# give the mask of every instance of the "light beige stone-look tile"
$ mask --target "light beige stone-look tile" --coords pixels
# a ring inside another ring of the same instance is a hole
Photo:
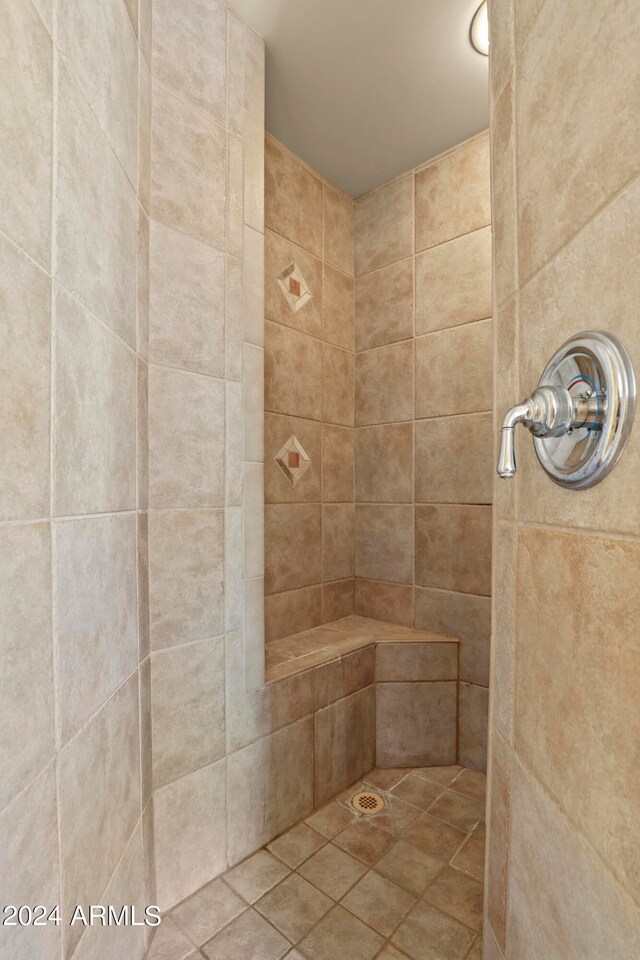
[[[136,575],[137,567],[136,544],[136,517],[131,514],[57,522],[54,528],[54,561],[55,661],[61,743],[67,742],[134,670],[138,661]]]
[[[392,796],[423,811],[428,810],[442,791],[440,786],[421,777],[415,771],[410,773],[392,788]]]
[[[390,849],[376,865],[376,872],[386,877],[416,897],[421,896],[425,889],[443,869],[442,862],[430,856],[412,845],[401,839]]]
[[[414,589],[411,585],[388,583],[381,581],[358,578],[355,583],[355,590],[354,611],[361,616],[385,620],[404,626],[410,627],[413,623],[413,597]]]
[[[322,624],[322,586],[319,584],[311,586],[270,595],[265,598],[265,626],[267,642],[317,627]]]
[[[298,872],[306,879],[328,896],[337,901],[366,873],[367,867],[332,844],[327,844],[300,867]],[[346,817],[352,818],[348,811],[336,804]]]
[[[265,325],[265,409],[269,411],[320,420],[322,412],[321,380],[319,373],[321,367],[322,345],[318,340],[278,324],[267,321]]]
[[[297,874],[293,873],[256,904],[256,909],[267,918],[269,922],[293,942],[299,941],[321,918],[332,907],[332,901],[318,889]]]
[[[243,233],[243,314],[244,340],[258,346],[264,346],[265,338],[265,243],[263,234],[245,225]]]
[[[484,686],[489,685],[489,660],[491,633],[491,598],[439,589],[415,587],[415,626],[448,636],[454,637],[460,641],[460,679]]]
[[[374,765],[374,731],[375,693],[372,685],[349,696],[339,700],[315,714],[315,769],[316,791],[315,802],[317,806],[326,802],[337,793],[366,773]]]
[[[265,133],[264,122],[262,118],[258,118],[247,112],[244,118],[244,133],[243,137],[244,155],[244,223],[264,234],[264,215]]]
[[[58,778],[61,864],[62,868],[61,914],[69,917],[75,905],[97,903],[120,857],[140,815],[138,686],[137,677],[132,676],[63,750],[60,756]],[[75,926],[69,928],[66,951],[68,955],[79,940],[82,928]]]
[[[220,381],[199,375],[152,365],[149,378],[149,504],[155,508],[182,507],[210,507],[224,504],[224,419],[225,397],[224,384]]]
[[[152,85],[151,70],[141,50],[138,62],[138,174],[137,182],[138,198],[143,209],[148,215],[150,206],[151,160],[151,95]]]
[[[149,393],[148,386],[148,365],[142,360],[138,358],[136,367],[137,373],[136,385],[137,389],[137,407],[136,411],[137,421],[136,428],[137,444],[136,455],[137,465],[136,469],[137,477],[137,506],[145,511],[148,507],[149,467],[148,422]]]
[[[243,180],[245,158],[243,141],[237,137],[229,134],[226,141],[226,180],[225,195],[226,209],[226,249],[227,253],[237,257],[242,256],[243,251],[244,219],[243,215],[244,207],[244,184]]]
[[[341,349],[325,342],[322,347],[322,414],[324,422],[349,426],[354,426],[355,382],[355,366],[353,353]]]
[[[489,138],[487,133],[457,148],[415,174],[416,232],[416,252],[431,247],[485,226],[490,222],[490,197]]]
[[[420,418],[486,411],[492,409],[492,320],[484,320],[417,338],[415,351],[416,401],[416,416]]]
[[[426,420],[417,422],[415,430],[416,457],[415,466],[415,502],[491,504],[494,466],[493,457],[493,419],[491,413],[483,413]]]
[[[232,257],[227,257],[225,304],[225,370],[227,379],[238,381],[242,379],[242,369],[244,330],[243,277],[243,267],[242,260]]]
[[[354,613],[354,579],[346,580],[323,584],[322,601],[322,612],[323,622],[327,623]]]
[[[170,0],[156,0],[153,4],[152,43],[153,48],[152,65],[155,77],[183,99],[210,114],[221,124],[225,122],[225,73],[226,11],[223,3],[213,0],[185,5],[174,3]]]
[[[427,250],[416,257],[416,333],[421,334],[491,316],[492,295],[491,276],[491,228],[488,226]]]
[[[471,799],[448,789],[439,796],[429,809],[429,814],[437,819],[445,821],[462,830],[469,830],[475,826],[484,815],[484,804]]]
[[[355,474],[354,451],[354,431],[350,428],[329,424],[323,424],[322,433],[322,493],[324,502],[348,502],[354,500],[354,478]]]
[[[506,928],[507,894],[509,858],[510,797],[511,791],[511,754],[509,745],[494,728],[491,737],[491,756],[490,760],[491,782],[491,802],[489,810],[489,830],[487,850],[487,919],[502,949],[505,950]]]
[[[335,960],[341,953],[345,953],[352,960],[372,960],[385,941],[359,920],[339,906],[330,911],[300,945],[304,955],[314,960]]]
[[[315,830],[328,839],[332,838],[351,822],[356,816],[355,811],[351,812],[341,804],[335,801],[332,801],[324,807],[322,807],[310,816],[306,818],[306,822]]]
[[[152,362],[161,363],[219,377],[224,376],[225,256],[205,244],[158,222],[152,220],[150,239],[150,334],[149,355]]]
[[[3,839],[3,869],[0,878],[0,896],[3,904],[58,904],[60,900],[59,877],[59,858],[55,776],[54,767],[50,764],[22,794],[3,810],[0,816],[0,829]],[[0,955],[6,960],[17,956],[42,960],[59,960],[61,953],[61,928],[51,923],[44,926],[17,926],[4,928]]]
[[[490,90],[494,101],[503,88],[513,65],[515,53],[514,42],[514,5],[513,0],[496,0],[489,16],[491,37],[494,42],[493,58],[490,64]]]
[[[265,99],[265,43],[262,37],[244,23],[244,64],[245,68],[244,87],[244,110],[264,123]]]
[[[98,125],[96,118],[64,66],[60,63],[58,79],[56,194],[55,277],[131,346],[136,343],[136,281],[137,213],[135,192]]]
[[[515,645],[517,562],[517,551],[518,531],[514,524],[497,523],[495,527],[493,552],[496,559],[495,582],[503,585],[495,594],[493,609],[492,667],[491,684],[491,704],[494,725],[508,741],[512,743],[513,733],[514,673]]]
[[[384,424],[356,429],[356,499],[361,502],[407,503],[413,501],[413,441],[414,427],[413,423]]]
[[[297,502],[319,502],[321,498],[321,472],[323,468],[321,442],[321,425],[318,421],[280,415],[267,412],[264,417],[265,441],[265,502],[270,503]],[[312,462],[304,475],[294,487],[276,460],[276,456],[292,435],[296,437]]]
[[[299,823],[268,845],[268,850],[275,855],[292,869],[296,868],[318,850],[326,841],[324,837],[315,831],[305,823]]]
[[[338,268],[350,277],[354,276],[354,204],[352,199],[341,191],[323,183],[323,257],[326,262]]]
[[[375,865],[394,843],[394,838],[386,831],[376,826],[374,822],[359,818],[348,826],[334,838],[333,843],[370,867]],[[355,789],[349,792],[354,794],[359,788],[357,784]]]
[[[289,239],[317,257],[322,257],[322,225],[323,185],[321,180],[312,173],[310,169],[295,157],[274,138],[268,134],[265,141],[265,226]]]
[[[136,357],[122,342],[63,291],[58,288],[55,301],[55,365],[53,391],[53,509],[57,516],[129,509],[135,506],[136,486]]]
[[[472,835],[465,843],[458,852],[451,862],[452,867],[473,877],[482,882],[484,875],[485,843]]]
[[[517,290],[518,280],[517,209],[515,139],[515,112],[514,79],[512,74],[498,99],[494,101],[491,122],[491,147],[492,181],[501,188],[492,190],[492,230],[494,251],[500,250],[499,266],[494,271],[495,302],[500,306]],[[502,5],[513,7],[512,0],[498,0]]]
[[[148,960],[187,960],[193,953],[193,944],[182,932],[171,916],[165,916],[153,937]]]
[[[379,423],[414,420],[414,395],[413,376],[414,350],[412,340],[363,352],[356,355],[356,423],[360,426]]]
[[[136,38],[123,3],[116,0],[106,0],[97,7],[89,0],[77,0],[77,3],[60,5],[56,21],[56,40],[66,64],[105,133],[132,184],[136,184],[137,138],[137,90],[138,70]]]
[[[489,595],[491,590],[491,508],[487,506],[455,504],[435,504],[416,506],[416,582],[423,586],[452,590],[478,595]]]
[[[225,238],[225,158],[226,150],[224,130],[205,114],[179,99],[158,83],[153,83],[151,213],[154,218],[195,238],[224,250]]]
[[[137,235],[137,278],[136,301],[136,327],[137,341],[136,348],[139,358],[143,359],[148,362],[149,352],[149,318],[150,296],[150,226],[148,217],[144,209],[140,206],[138,212]]]
[[[265,552],[268,559],[265,587],[267,595],[322,582],[322,509],[320,504],[301,504],[267,504],[265,510]]]
[[[487,759],[488,716],[489,709],[488,698],[488,688],[473,684],[461,683],[459,693],[459,758],[461,763],[470,768],[480,771],[486,771]]]
[[[475,932],[424,901],[420,901],[393,936],[393,943],[409,954],[415,960],[464,960],[475,939]]]
[[[415,902],[414,897],[396,884],[372,870],[356,884],[342,900],[343,906],[373,929],[384,936],[390,936],[393,931]]]
[[[4,808],[39,772],[55,751],[53,700],[51,617],[51,582],[50,537],[48,523],[2,526],[0,530],[0,582],[2,586],[2,600],[0,604],[0,634],[2,670],[0,674],[0,720],[1,739],[0,810]]]
[[[354,504],[325,504],[322,509],[322,561],[323,581],[331,581],[352,578],[354,574],[354,531],[355,511]]]
[[[290,871],[284,863],[266,850],[260,850],[224,875],[225,882],[229,885],[248,903],[253,903],[260,898],[287,876]]]
[[[322,336],[325,341],[347,350],[353,351],[355,340],[355,306],[354,283],[353,278],[332,267],[325,262],[323,266],[322,321]]]
[[[222,879],[216,879],[206,885],[191,897],[178,905],[172,913],[172,917],[191,939],[193,943],[200,945],[214,935],[245,910],[246,904],[240,896],[226,885]]]
[[[32,4],[16,4],[5,1],[2,8],[3,27],[0,48],[0,67],[3,76],[12,78],[12,83],[3,85],[0,115],[0,138],[3,144],[3,175],[0,190],[0,225],[3,231],[30,254],[35,260],[48,270],[50,263],[53,66],[52,40]]]
[[[413,579],[413,507],[406,505],[366,505],[356,504],[356,535],[355,556],[356,576],[372,580],[382,580],[409,584]]]
[[[248,960],[279,960],[290,945],[288,941],[282,936],[254,910],[248,910],[235,920],[203,948],[204,956],[211,960],[224,960],[231,956],[242,957]]]
[[[383,766],[424,766],[432,764],[445,764],[454,762],[456,753],[456,682],[412,683],[382,683],[377,685],[376,710],[376,761]]]
[[[271,230],[265,230],[265,253],[264,274],[265,306],[264,313],[267,319],[289,326],[320,339],[322,333],[323,291],[323,272],[322,261],[302,248]],[[292,309],[279,282],[279,278],[293,263],[299,268],[312,298],[297,310]]]
[[[149,517],[149,570],[151,646],[155,650],[190,641],[220,635],[223,627],[223,597],[222,593],[223,551],[223,516],[220,510],[153,511]]]
[[[243,395],[244,447],[244,461],[264,462],[264,348],[245,342],[244,350]]]
[[[356,349],[360,351],[411,338],[414,333],[414,267],[413,258],[407,258],[360,277],[356,282]]]
[[[414,250],[413,227],[413,176],[409,175],[364,197],[356,202],[355,209],[356,242],[355,249],[356,276],[359,276],[411,255]]]
[[[483,772],[475,771],[471,769],[460,769],[453,782],[449,782],[450,789],[476,800],[484,803],[486,798],[486,776]],[[432,771],[425,771],[425,774],[432,775]]]
[[[155,847],[157,895],[159,907],[166,910],[197,890],[206,882],[224,870],[226,862],[225,821],[225,760],[223,759],[164,787],[154,793]]]
[[[248,579],[265,577],[265,550],[266,522],[264,500],[264,469],[262,463],[246,463],[244,467],[244,500],[243,504],[244,522],[244,576]]]
[[[458,645],[454,642],[404,643],[389,642],[376,645],[376,678],[378,682],[456,680],[457,676]]]
[[[0,309],[3,317],[0,335],[0,378],[4,386],[0,399],[0,417],[3,427],[0,437],[0,518],[5,519],[40,517],[48,514],[49,488],[49,424],[50,416],[49,385],[51,306],[51,284],[47,276],[4,238],[0,238]]]

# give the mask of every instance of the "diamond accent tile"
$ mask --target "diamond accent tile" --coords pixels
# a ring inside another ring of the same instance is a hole
[[[293,487],[300,481],[311,465],[312,461],[295,435],[292,435],[275,456],[275,460]]]
[[[304,278],[297,264],[293,262],[277,277],[277,281],[292,311],[297,312],[313,297]]]

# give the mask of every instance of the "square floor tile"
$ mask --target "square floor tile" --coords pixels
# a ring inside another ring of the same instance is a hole
[[[424,899],[441,910],[478,932],[482,929],[484,894],[483,883],[457,870],[446,867],[424,893]]]
[[[336,906],[311,932],[299,946],[302,953],[311,960],[363,960],[371,960],[384,944],[384,940],[358,919],[340,906]]]
[[[475,939],[476,935],[472,930],[427,903],[420,900],[393,936],[393,944],[408,954],[414,960],[463,960]]]
[[[394,842],[393,837],[388,833],[378,828],[365,820],[361,819],[351,824],[336,837],[333,842],[340,847],[370,866],[374,866]]]
[[[337,901],[366,873],[367,867],[344,851],[331,844],[327,844],[302,865],[298,871],[301,875],[324,893]]]
[[[482,936],[480,936],[474,945],[471,951],[467,956],[466,960],[483,960],[483,953]]]
[[[249,903],[253,903],[284,879],[290,872],[290,868],[266,850],[259,851],[229,871],[224,876],[224,881]]]
[[[333,801],[314,813],[310,817],[306,818],[306,823],[325,838],[330,839],[343,829],[357,817],[356,811],[350,812],[343,804]]]
[[[442,791],[442,787],[420,777],[415,774],[411,774],[398,783],[391,792],[393,796],[424,811],[429,807]]]
[[[397,835],[401,835],[422,815],[422,811],[418,808],[410,805],[399,799],[392,794],[386,794],[385,800],[393,817],[396,829],[395,831]]]
[[[415,902],[415,898],[399,886],[374,871],[370,871],[343,898],[342,905],[352,913],[383,936],[388,938]]]
[[[443,786],[448,786],[460,773],[464,769],[459,765],[452,765],[450,766],[442,766],[418,768],[414,771],[417,776],[426,779]]]
[[[230,960],[234,958],[245,960],[281,960],[292,945],[260,916],[253,909],[249,909],[203,947],[203,953],[210,960]]]
[[[392,944],[388,944],[378,956],[375,960],[407,960],[407,955],[396,949]]]
[[[180,904],[173,910],[171,915],[195,945],[201,945],[247,908],[245,902],[218,877],[187,900]]]
[[[468,796],[477,801],[483,803],[486,801],[486,775],[480,772],[467,769],[463,769],[452,785],[451,789]]]
[[[297,943],[334,904],[328,897],[298,874],[291,874],[288,878],[267,894],[256,905],[256,909],[293,943]]]
[[[307,859],[318,849],[326,843],[326,838],[322,836],[305,823],[299,823],[268,845],[268,849],[281,860],[294,869]]]
[[[401,839],[388,851],[376,865],[376,871],[391,880],[416,897],[420,896],[444,868],[444,864],[423,851]]]
[[[471,837],[456,855],[451,864],[455,868],[468,874],[478,880],[483,880],[484,874],[485,845],[483,841]]]
[[[420,819],[404,835],[405,840],[436,859],[446,863],[452,858],[465,839],[465,834],[450,825],[432,818],[427,814]]]
[[[192,943],[178,926],[173,921],[170,916],[164,916],[160,925],[154,933],[147,960],[185,960],[193,954],[194,948]]]
[[[365,776],[366,782],[384,791],[389,791],[407,775],[411,772],[411,768],[397,768],[393,769],[375,768]]]
[[[432,805],[429,809],[429,815],[436,818],[447,822],[461,830],[468,831],[480,820],[484,813],[484,805],[470,798],[451,791],[445,791]]]

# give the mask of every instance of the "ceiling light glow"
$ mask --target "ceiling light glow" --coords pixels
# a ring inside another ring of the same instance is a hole
[[[488,13],[488,0],[483,0],[476,12],[471,23],[470,34],[470,41],[475,50],[479,53],[485,56],[489,56],[489,36]]]

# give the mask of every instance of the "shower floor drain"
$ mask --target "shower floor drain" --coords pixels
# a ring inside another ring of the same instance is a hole
[[[382,797],[376,793],[369,791],[357,793],[351,800],[352,806],[358,811],[362,813],[375,813],[384,808],[384,801]]]

